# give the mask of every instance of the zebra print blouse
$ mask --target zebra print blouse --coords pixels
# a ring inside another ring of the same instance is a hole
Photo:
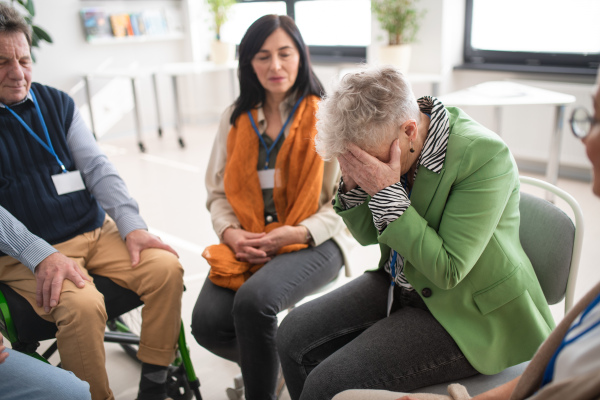
[[[434,172],[440,174],[445,159],[448,142],[449,130],[449,120],[448,115],[442,103],[437,98],[426,96],[418,99],[420,111],[430,116],[430,124],[427,138],[417,163]],[[380,234],[392,222],[399,218],[408,208],[411,204],[409,196],[405,189],[406,184],[404,176],[401,181],[383,189],[372,197],[368,205],[372,213],[374,223]],[[346,210],[355,207],[365,202],[368,196],[362,188],[358,187],[344,194],[341,189],[344,182],[340,182],[340,188],[337,193],[341,203]],[[396,260],[396,284],[412,291],[412,288],[404,274],[404,258],[400,253]],[[383,268],[391,275],[390,265],[394,251],[390,251],[390,256]],[[418,168],[415,172],[415,180],[416,182]]]

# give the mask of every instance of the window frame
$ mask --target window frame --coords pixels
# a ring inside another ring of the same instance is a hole
[[[367,56],[367,46],[319,46],[307,45],[312,62],[313,61],[325,63],[359,63],[366,62]],[[295,21],[295,11],[294,7],[296,2],[307,1],[316,1],[314,0],[237,0],[238,3],[269,2],[282,1],[286,3],[286,14]]]
[[[522,72],[534,72],[585,75],[596,75],[600,64],[600,52],[590,54],[574,53],[518,52],[474,49],[471,45],[471,39],[473,23],[473,0],[466,0],[465,17],[465,27],[463,57],[463,64],[456,69],[472,69]]]

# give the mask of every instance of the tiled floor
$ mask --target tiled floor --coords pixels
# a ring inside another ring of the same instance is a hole
[[[217,124],[208,124],[203,126],[186,128],[186,149],[180,149],[172,132],[167,132],[165,137],[160,140],[149,133],[146,137],[146,154],[139,153],[133,138],[102,140],[100,144],[126,181],[134,198],[138,200],[143,215],[151,229],[178,251],[186,273],[185,279],[187,290],[184,295],[182,314],[194,365],[201,382],[201,389],[204,400],[226,400],[225,388],[232,385],[232,378],[240,372],[237,365],[214,356],[195,343],[189,329],[191,314],[196,298],[208,271],[207,264],[200,255],[204,247],[217,242],[205,204],[204,174]],[[594,221],[600,221],[600,201],[592,195],[589,183],[561,180],[559,186],[571,193],[581,204],[587,222],[581,265],[576,294],[577,299],[596,282],[600,281],[600,269],[597,264],[600,257],[600,247],[598,243],[600,228]],[[112,387],[118,400],[135,398],[139,376],[139,367],[125,355],[117,345],[107,344],[107,367]],[[354,276],[359,275],[364,269],[373,267],[378,257],[378,249],[372,246],[368,248],[355,248],[352,259],[357,260],[352,267]],[[560,307],[553,307],[557,318],[561,317]],[[337,283],[344,284],[348,278],[340,278]],[[535,189],[524,189],[538,194]],[[290,399],[285,392],[283,399]]]

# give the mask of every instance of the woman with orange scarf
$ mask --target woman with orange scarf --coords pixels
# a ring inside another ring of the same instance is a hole
[[[332,209],[331,201],[337,188],[339,170],[336,162],[323,162],[314,150],[314,142],[317,106],[323,88],[312,70],[306,46],[293,20],[285,16],[269,15],[260,18],[250,26],[240,44],[239,71],[240,96],[223,115],[213,148],[206,177],[208,196],[207,207],[211,213],[214,228],[222,243],[207,247],[203,255],[212,267],[194,308],[192,319],[192,331],[199,344],[215,354],[241,365],[246,400],[274,400],[281,385],[278,379],[279,363],[275,342],[278,313],[292,306],[308,295],[335,279],[344,261],[342,241],[343,224]],[[230,399],[243,398],[242,390],[229,390]]]

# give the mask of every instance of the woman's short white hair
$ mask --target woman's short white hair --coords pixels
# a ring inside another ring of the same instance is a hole
[[[361,71],[345,75],[333,92],[320,102],[317,114],[317,135],[315,139],[316,150],[323,159],[335,158],[346,151],[349,143],[353,143],[367,152],[376,150],[386,143],[390,145],[398,136],[398,128],[410,118],[419,122],[420,112],[416,99],[407,80],[398,70],[391,66],[363,68]]]

